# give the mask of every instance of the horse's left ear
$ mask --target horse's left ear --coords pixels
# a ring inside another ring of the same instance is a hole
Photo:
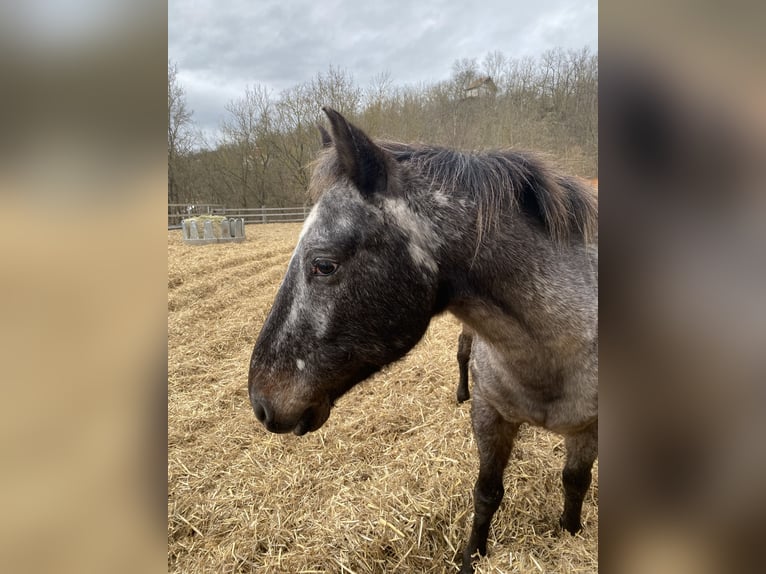
[[[328,107],[322,107],[330,121],[332,134],[341,170],[359,190],[365,196],[386,190],[388,181],[388,168],[389,162],[386,152],[375,144],[364,132],[349,122],[337,111]]]
[[[332,140],[330,135],[325,128],[321,125],[317,123],[317,127],[320,133],[322,148],[328,148],[332,146]]]

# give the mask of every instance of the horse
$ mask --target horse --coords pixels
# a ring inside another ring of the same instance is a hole
[[[431,145],[374,140],[334,109],[324,107],[331,131],[320,128],[323,146],[312,166],[308,192],[314,204],[304,224],[273,305],[256,340],[249,365],[248,393],[255,416],[270,432],[304,434],[321,428],[337,399],[381,368],[403,357],[422,338],[433,316],[449,311],[473,332],[471,371],[474,381],[471,418],[479,456],[479,470],[474,489],[474,518],[469,538],[462,553],[462,573],[473,572],[475,554],[485,555],[490,523],[504,495],[503,476],[521,423],[536,425],[565,436],[566,460],[562,473],[564,504],[559,526],[573,534],[581,529],[581,511],[597,452],[598,292],[597,197],[585,183],[559,173],[532,153],[513,151],[463,152]]]
[[[469,375],[469,364],[473,339],[473,334],[471,330],[464,325],[462,330],[458,338],[458,344],[457,359],[459,370],[459,380],[456,394],[458,404],[465,402],[470,398],[469,385],[468,379]]]

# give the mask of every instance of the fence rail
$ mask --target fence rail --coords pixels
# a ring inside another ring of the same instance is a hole
[[[264,207],[258,208],[224,208],[216,210],[215,214],[244,219],[245,223],[272,223],[303,222],[311,208],[307,206],[299,206],[297,207],[273,208]]]
[[[304,222],[311,208],[310,206],[241,208],[228,208],[218,204],[168,204],[168,229],[180,228],[182,219],[199,215],[221,215],[231,219],[242,219],[247,224]]]

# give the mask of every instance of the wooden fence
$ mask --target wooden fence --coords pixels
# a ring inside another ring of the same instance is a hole
[[[266,207],[254,208],[227,208],[221,205],[213,204],[168,204],[168,229],[180,228],[183,219],[200,215],[222,215],[230,219],[243,219],[245,224],[260,223],[274,223],[303,222],[307,216],[311,208],[310,206],[287,207],[273,208]]]
[[[244,219],[246,224],[253,223],[272,223],[303,222],[306,218],[310,210],[310,206],[300,206],[296,207],[272,208],[265,207],[257,208],[227,208],[217,209],[214,213],[218,215],[223,215],[229,218]]]

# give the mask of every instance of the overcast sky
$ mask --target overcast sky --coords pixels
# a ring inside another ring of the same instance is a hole
[[[261,84],[269,88],[275,97],[282,90],[311,79],[319,72],[326,72],[330,65],[349,71],[358,86],[365,87],[376,74],[388,73],[394,85],[432,83],[449,78],[453,61],[464,58],[475,58],[480,62],[488,52],[497,50],[510,57],[535,56],[552,47],[597,49],[597,0],[587,0],[283,0],[168,0],[168,58],[178,65],[178,77],[186,92],[188,106],[194,110],[194,120],[209,134],[214,133],[225,115],[224,104],[243,95],[246,85]]]

